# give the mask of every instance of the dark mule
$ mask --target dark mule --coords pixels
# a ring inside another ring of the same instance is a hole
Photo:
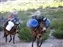
[[[8,20],[4,25],[3,29],[4,27],[4,36],[6,40],[7,43],[7,36],[10,35],[10,40],[9,41],[10,43],[12,39],[13,39],[13,43],[15,43],[15,36],[17,32],[16,33],[18,25],[15,24],[13,28],[12,26],[12,29],[10,31],[6,30],[6,27],[8,23]],[[12,38],[12,37],[13,37],[13,38]]]
[[[31,32],[32,36],[32,47],[33,47],[33,44],[36,39],[37,39],[37,47],[41,47],[43,40],[43,35],[46,30],[46,26],[45,21],[41,21],[38,26],[39,27],[37,27],[34,29],[32,29],[32,34]]]

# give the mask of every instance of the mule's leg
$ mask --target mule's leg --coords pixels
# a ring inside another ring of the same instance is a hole
[[[33,29],[31,33],[32,37],[32,47],[33,47],[34,42],[36,39],[36,31],[34,30]]]
[[[37,39],[37,47],[39,47],[39,42],[40,42],[38,38]]]
[[[5,37],[5,41],[7,44],[7,34]]]
[[[10,38],[9,42],[11,42],[12,38],[11,34],[10,33]]]
[[[13,37],[13,44],[15,44],[15,34]]]
[[[40,41],[40,43],[39,47],[41,47],[41,46],[43,42],[44,41]]]
[[[34,41],[32,39],[32,47],[33,47],[33,45]]]
[[[40,46],[38,47],[42,47],[41,46],[43,42],[43,39],[41,40],[40,41]]]
[[[32,47],[33,47],[34,42],[36,39],[36,35],[33,39],[32,37]]]

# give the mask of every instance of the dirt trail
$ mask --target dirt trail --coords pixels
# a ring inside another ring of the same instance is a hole
[[[17,36],[19,35],[16,35],[16,40],[15,38],[16,43],[14,45],[12,42],[8,43],[10,42],[5,43],[5,39],[3,37],[3,32],[0,32],[0,47],[31,47],[31,42],[27,43],[29,42],[24,42],[20,41],[18,37]],[[52,37],[48,39],[42,44],[42,47],[63,47],[63,40],[59,40]],[[36,42],[34,46],[35,47],[36,47]],[[8,35],[8,39],[9,41],[9,37]]]

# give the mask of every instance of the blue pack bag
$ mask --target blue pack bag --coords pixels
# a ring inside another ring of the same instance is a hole
[[[34,28],[38,26],[38,21],[35,19],[31,19],[27,22],[27,26],[30,28]]]
[[[50,20],[47,18],[46,22],[45,20],[46,26],[47,27],[51,26],[50,25]]]

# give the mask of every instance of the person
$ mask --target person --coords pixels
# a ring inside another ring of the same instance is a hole
[[[9,31],[10,31],[12,27],[16,24],[17,25],[19,25],[20,21],[19,23],[18,12],[18,11],[14,9],[13,11],[9,12],[7,19],[7,20],[4,25],[5,28]],[[7,24],[7,25],[6,26],[6,24]]]
[[[14,10],[10,12],[8,16],[8,20],[13,22],[15,24],[19,24],[18,12],[18,11],[14,9]]]
[[[44,18],[44,16],[40,16],[34,15],[36,16],[32,16],[32,19],[36,19],[38,22],[39,24]]]

